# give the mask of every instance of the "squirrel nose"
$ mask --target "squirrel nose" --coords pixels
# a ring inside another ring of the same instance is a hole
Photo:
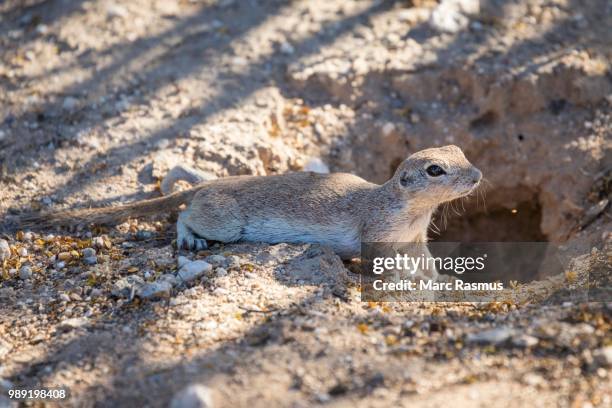
[[[479,170],[475,168],[472,171],[472,180],[473,184],[475,184],[479,183],[482,178],[482,172]]]

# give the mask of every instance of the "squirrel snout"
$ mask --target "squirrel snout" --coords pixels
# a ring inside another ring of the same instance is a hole
[[[471,177],[473,184],[478,184],[482,178],[482,173],[479,169],[475,168],[473,168],[471,173]]]

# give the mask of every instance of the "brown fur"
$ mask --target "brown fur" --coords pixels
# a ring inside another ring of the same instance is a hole
[[[189,202],[198,189],[194,188],[188,190],[172,194],[167,196],[145,200],[115,207],[76,209],[46,213],[28,214],[21,217],[19,223],[21,229],[34,228],[45,228],[57,226],[72,226],[86,224],[111,224],[121,222],[128,219],[156,214],[164,212],[171,208],[174,209],[183,204]]]

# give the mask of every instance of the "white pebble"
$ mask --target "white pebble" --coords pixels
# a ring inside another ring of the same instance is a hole
[[[62,106],[64,110],[73,110],[77,107],[78,101],[76,98],[72,97],[66,97],[63,102],[63,104]]]
[[[329,167],[319,158],[310,158],[305,165],[303,170],[306,171],[310,171],[315,173],[326,174],[330,173]]]
[[[289,55],[293,54],[295,50],[293,46],[289,43],[287,42],[283,42],[280,47],[281,54],[282,53],[288,55]]]
[[[388,136],[395,130],[395,126],[393,123],[389,122],[388,122],[384,124],[382,128],[382,132],[383,136]]]
[[[193,384],[178,392],[173,398],[170,405],[170,408],[209,408],[213,407],[213,402],[211,392],[209,388],[199,384]]]
[[[9,258],[11,254],[10,247],[7,241],[3,239],[0,239],[0,261],[2,261]]]

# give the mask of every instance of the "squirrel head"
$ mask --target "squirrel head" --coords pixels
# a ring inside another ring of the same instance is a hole
[[[477,188],[482,178],[482,172],[468,161],[460,148],[452,145],[442,147],[425,149],[414,153],[401,163],[391,180],[387,182],[395,190],[419,207],[427,207],[434,208],[440,204],[468,195]]]

